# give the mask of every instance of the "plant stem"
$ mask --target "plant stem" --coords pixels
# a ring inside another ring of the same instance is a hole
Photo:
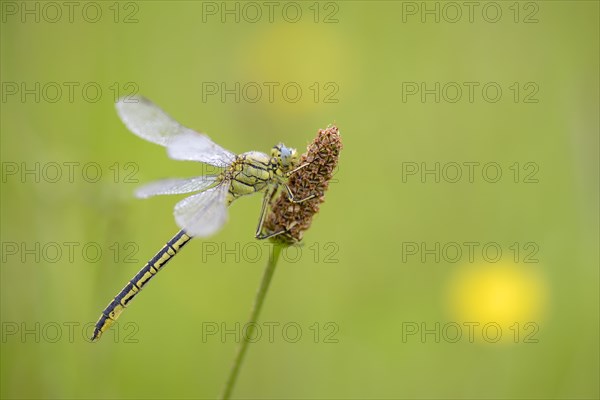
[[[257,321],[271,280],[278,260],[282,249],[284,245],[273,241],[272,251],[265,269],[260,286],[256,295],[249,319],[246,325],[245,334],[238,348],[236,356],[220,399],[229,399],[234,388],[239,371],[249,344],[249,338],[252,338],[255,330]]]

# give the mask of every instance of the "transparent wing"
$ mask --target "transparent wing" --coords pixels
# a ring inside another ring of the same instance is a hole
[[[118,100],[116,104],[117,113],[123,122],[131,132],[144,139],[163,146],[166,146],[169,140],[173,137],[184,132],[187,128],[182,126],[157,106],[147,99],[141,96],[135,96],[131,97],[124,97]]]
[[[168,179],[152,182],[137,189],[135,192],[136,197],[141,198],[146,198],[157,195],[169,195],[174,194],[189,193],[203,190],[209,187],[217,181],[218,175],[206,175],[197,177],[184,179]]]
[[[200,134],[191,130],[187,130],[172,138],[167,145],[167,150],[170,158],[178,160],[197,161],[220,167],[225,167],[231,164],[235,159],[235,155],[217,145],[209,139],[206,135]]]
[[[216,232],[223,226],[227,219],[227,211],[226,198],[229,187],[229,182],[225,181],[218,185],[205,191],[186,198],[176,204],[174,211],[175,219],[179,227],[192,236],[206,237]]]
[[[194,131],[181,125],[156,105],[142,96],[129,96],[119,99],[116,105],[117,113],[129,130],[141,138],[160,145],[169,147],[169,154],[171,154],[170,144],[175,142],[172,158],[184,160],[200,161],[218,166],[227,166],[235,159],[235,155],[212,142],[208,136]],[[185,147],[194,149],[195,153],[182,151]]]

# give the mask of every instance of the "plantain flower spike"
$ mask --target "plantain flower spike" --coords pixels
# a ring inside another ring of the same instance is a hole
[[[337,165],[342,144],[338,128],[334,125],[324,129],[320,129],[314,141],[307,146],[307,150],[301,157],[299,165],[307,164],[291,175],[289,179],[288,184],[295,198],[306,198],[314,194],[315,197],[300,203],[294,203],[289,200],[287,193],[283,192],[272,205],[269,213],[266,218],[265,227],[267,232],[283,232],[272,239],[288,245],[300,242],[305,231],[310,227],[313,217],[319,210],[320,204],[324,202],[324,196]]]

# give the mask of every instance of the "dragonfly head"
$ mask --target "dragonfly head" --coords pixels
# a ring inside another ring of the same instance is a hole
[[[272,148],[271,154],[272,158],[276,161],[278,166],[285,172],[289,171],[296,167],[299,161],[299,158],[296,149],[287,147],[282,143],[280,143]]]

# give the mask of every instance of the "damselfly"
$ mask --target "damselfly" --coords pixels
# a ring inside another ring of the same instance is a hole
[[[200,192],[182,200],[175,205],[174,212],[176,222],[181,229],[127,284],[105,309],[96,324],[92,340],[98,339],[115,321],[131,301],[140,291],[192,237],[206,237],[218,231],[227,220],[227,207],[239,197],[263,191],[264,196],[256,234],[257,239],[264,239],[283,233],[283,231],[263,234],[263,225],[268,208],[279,188],[284,187],[291,202],[298,203],[311,199],[314,195],[301,199],[296,199],[286,182],[289,176],[307,164],[299,165],[299,158],[295,149],[287,147],[281,143],[273,147],[270,156],[264,153],[252,151],[236,155],[212,142],[209,137],[181,125],[153,103],[142,97],[120,99],[116,105],[118,115],[130,131],[142,138],[165,147],[171,159],[197,161],[220,168],[220,173],[185,179],[170,179],[154,182],[140,188],[136,191],[136,197],[145,198],[156,195],[177,194]]]

